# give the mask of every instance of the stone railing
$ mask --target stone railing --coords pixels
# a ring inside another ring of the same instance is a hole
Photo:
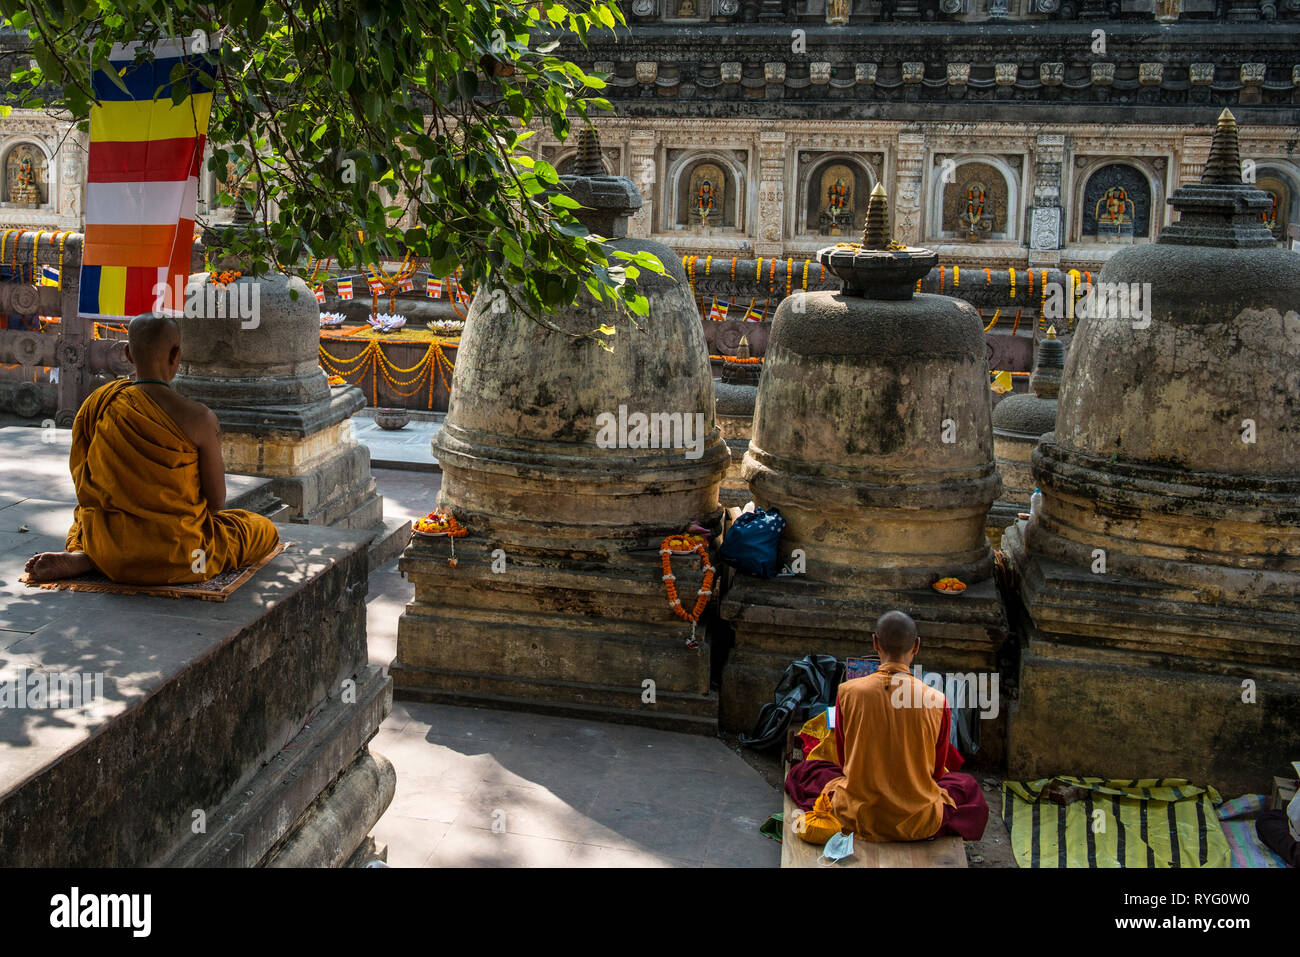
[[[39,275],[41,266],[59,266],[62,257],[60,286],[39,286],[26,283],[0,282],[0,314],[19,316],[37,328],[0,330],[0,407],[23,417],[50,415],[60,427],[70,425],[81,403],[95,386],[97,376],[129,373],[123,340],[95,338],[94,321],[78,316],[80,272],[83,238],[79,232],[67,236],[61,245],[50,241],[50,234],[31,232],[8,237],[18,245],[13,254],[20,271]],[[39,316],[59,316],[59,323],[48,323],[40,330]],[[58,376],[45,375],[45,369],[58,370]]]

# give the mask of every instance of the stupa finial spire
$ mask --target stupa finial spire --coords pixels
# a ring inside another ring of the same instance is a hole
[[[601,176],[605,175],[598,136],[594,128],[588,127],[582,127],[578,133],[577,152],[573,168],[573,175],[588,177]]]
[[[1234,115],[1226,107],[1219,116],[1212,138],[1209,157],[1200,182],[1204,185],[1242,185],[1241,166],[1237,125]]]
[[[867,249],[882,250],[887,248],[892,238],[889,221],[888,197],[882,183],[877,183],[870,195],[866,212],[862,246]]]

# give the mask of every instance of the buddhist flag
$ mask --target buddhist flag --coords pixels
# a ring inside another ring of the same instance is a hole
[[[1010,371],[999,371],[994,373],[994,377],[991,386],[992,391],[1002,394],[1011,392],[1013,388],[1012,377]]]
[[[412,291],[414,287],[413,279],[410,276],[400,279],[398,287],[400,291]]]
[[[725,301],[721,301],[714,298],[712,302],[709,316],[710,320],[717,321],[725,320],[730,303]]]
[[[340,278],[337,282],[337,290],[339,298],[343,300],[351,300],[353,297],[353,282],[351,277],[344,279]]]
[[[371,279],[368,283],[369,291],[374,295],[381,295],[385,290],[385,286],[381,279]]]
[[[763,317],[763,313],[761,309],[755,309],[755,303],[753,299],[747,308],[742,321],[751,321],[755,322],[762,321]]]
[[[190,266],[199,173],[213,95],[214,71],[202,54],[189,52],[190,38],[163,40],[152,45],[153,60],[137,63],[134,57],[143,44],[114,45],[109,60],[125,90],[101,69],[92,78],[97,103],[90,110],[90,144],[85,201],[85,233],[79,304],[80,315],[95,318],[127,318],[154,310],[180,315]],[[178,104],[171,101],[171,74],[177,66],[183,67],[189,95]]]
[[[60,272],[59,267],[51,265],[42,265],[41,270],[39,284],[43,286],[59,286]]]
[[[429,298],[441,298],[443,285],[443,280],[435,278],[431,275],[427,282],[426,293]]]
[[[325,295],[324,284],[313,287],[315,298],[318,304],[323,304],[325,300]]]

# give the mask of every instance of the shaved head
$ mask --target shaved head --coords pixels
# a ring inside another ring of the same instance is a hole
[[[913,619],[904,612],[895,610],[887,612],[879,617],[875,625],[875,637],[883,653],[893,657],[901,657],[911,652],[918,637],[917,627]]]
[[[167,363],[172,347],[180,345],[180,334],[177,322],[170,316],[147,312],[132,319],[128,327],[128,339],[132,360],[138,369],[142,366],[152,366],[156,363]]]

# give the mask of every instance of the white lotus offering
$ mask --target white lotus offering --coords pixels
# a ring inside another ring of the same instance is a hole
[[[401,328],[406,324],[408,317],[398,314],[377,313],[379,314],[371,314],[367,321],[377,332],[391,332]]]
[[[329,327],[331,328],[340,326],[346,321],[346,314],[339,312],[326,312],[322,311],[320,314],[320,326],[323,328]]]

